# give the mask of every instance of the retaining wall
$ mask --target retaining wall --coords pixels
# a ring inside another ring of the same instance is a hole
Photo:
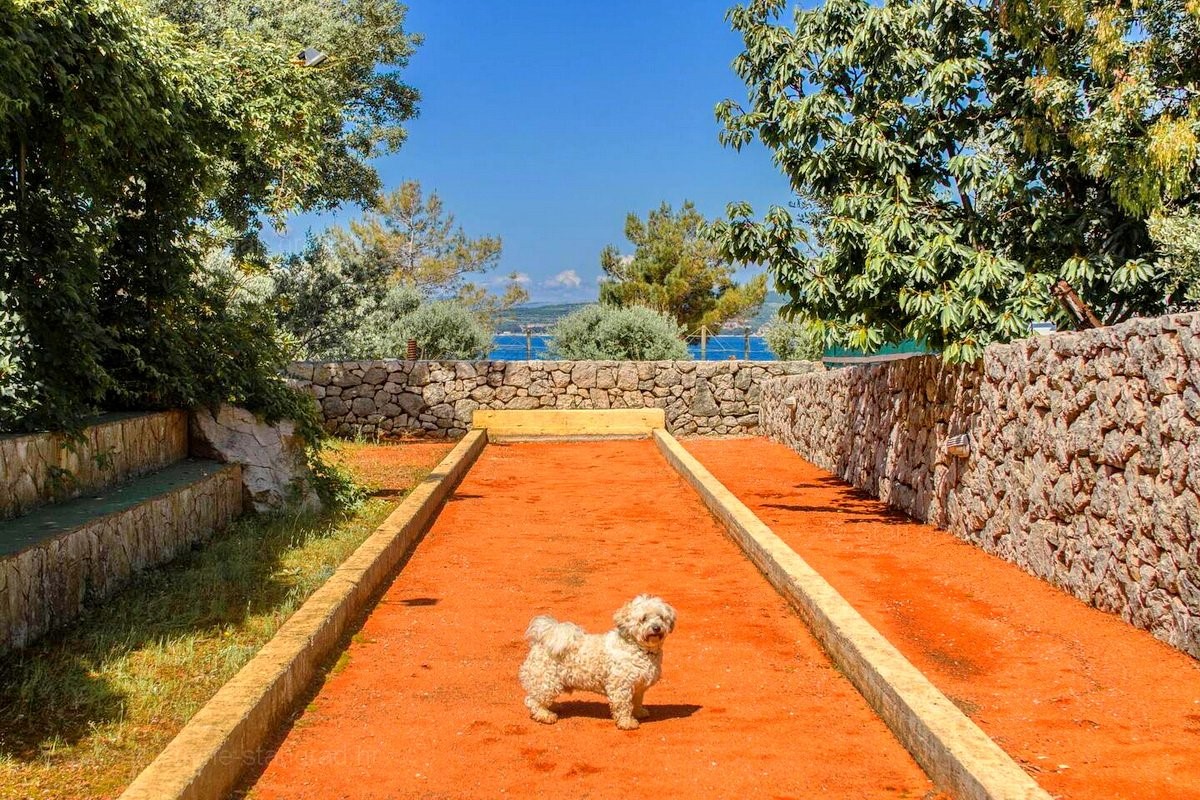
[[[462,436],[470,426],[472,412],[477,409],[506,410],[555,409],[664,408],[668,429],[680,435],[734,435],[758,432],[760,388],[763,380],[824,369],[813,362],[714,362],[668,361],[661,362],[547,361],[512,362],[410,361],[388,360],[333,363],[299,362],[288,368],[292,377],[319,400],[327,430],[338,435],[409,434],[446,438]]]
[[[1087,332],[1056,334],[988,348],[980,364],[948,367],[937,357],[923,357],[765,381],[762,400],[762,432],[798,451],[802,456],[917,518],[939,526],[1200,658],[1200,313],[1141,320]],[[974,441],[966,458],[953,457],[942,447],[947,436],[968,432]]]
[[[0,436],[0,519],[15,517],[47,503],[76,497],[83,493],[159,469],[186,457],[188,453],[188,426],[186,412],[167,411],[158,413],[115,414],[100,418],[84,431],[82,438],[74,441],[53,433]]]

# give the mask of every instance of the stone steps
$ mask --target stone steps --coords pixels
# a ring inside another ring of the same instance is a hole
[[[137,476],[149,473],[186,458],[188,454],[188,415],[180,410],[159,412],[106,414],[85,429],[80,439],[73,440],[56,433],[0,435],[0,520],[26,514],[39,507],[117,485]]]
[[[74,619],[87,605],[97,603],[126,584],[136,571],[164,563],[234,520],[243,510],[242,466],[188,457],[188,417],[183,411],[137,415],[109,415],[84,432],[83,438],[69,445],[59,434],[0,437],[0,652],[22,647],[41,635]]]

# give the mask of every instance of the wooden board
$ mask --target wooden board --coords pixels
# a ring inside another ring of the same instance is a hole
[[[541,409],[537,410],[476,410],[473,414],[473,427],[486,429],[490,438],[537,438],[630,436],[649,437],[655,429],[665,429],[665,412],[659,408],[641,408],[643,409],[575,410]]]

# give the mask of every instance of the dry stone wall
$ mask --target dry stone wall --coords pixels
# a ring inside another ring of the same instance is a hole
[[[186,457],[188,453],[188,426],[186,413],[181,410],[138,414],[116,414],[103,417],[84,431],[82,439],[73,441],[54,433],[0,436],[0,519],[15,517],[48,503],[78,496],[85,492],[156,470]]]
[[[1107,611],[1113,612],[1181,650],[1200,658],[1200,313],[1139,320],[1095,331],[1056,334],[988,348],[979,365],[951,367],[932,356],[767,381],[762,392],[763,431],[810,460],[919,519],[935,524]],[[969,455],[955,458],[943,446],[947,436],[967,433],[972,439]]]
[[[557,361],[502,362],[408,361],[393,360],[332,363],[294,363],[288,371],[298,385],[313,393],[322,408],[326,430],[339,435],[424,435],[434,437],[459,437],[468,430],[475,409],[591,409],[663,407],[669,429],[680,435],[736,435],[758,431],[760,386],[764,380],[824,369],[812,362],[703,362],[681,361],[651,362]]]

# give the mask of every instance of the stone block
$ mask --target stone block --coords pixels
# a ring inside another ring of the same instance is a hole
[[[215,415],[208,409],[196,410],[191,417],[191,450],[193,455],[241,465],[241,479],[246,502],[256,512],[275,511],[293,503],[307,509],[319,508],[320,502],[312,485],[304,442],[296,432],[294,423],[288,420],[267,425],[249,411],[229,405],[222,405]]]

